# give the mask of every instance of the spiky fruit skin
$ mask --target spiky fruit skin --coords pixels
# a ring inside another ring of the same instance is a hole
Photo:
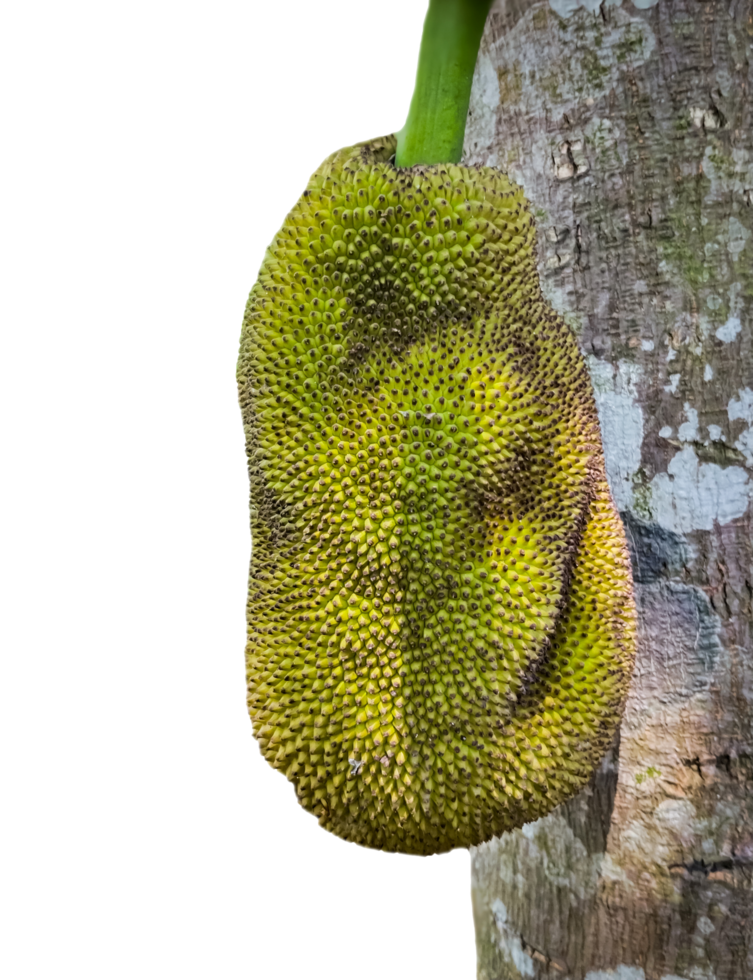
[[[263,755],[295,784],[299,801],[329,830],[350,841],[385,850],[428,854],[474,845],[545,814],[583,786],[606,751],[621,716],[634,655],[635,611],[623,530],[607,486],[595,405],[585,365],[569,329],[542,299],[536,268],[533,221],[521,189],[494,169],[441,166],[396,170],[390,161],[395,145],[392,137],[339,151],[319,168],[268,251],[247,306],[238,371],[251,481],[252,556],[248,605],[248,704]]]

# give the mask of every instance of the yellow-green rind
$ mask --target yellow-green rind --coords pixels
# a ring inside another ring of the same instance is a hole
[[[533,222],[521,190],[495,169],[445,166],[395,170],[393,137],[339,151],[323,163],[269,249],[246,310],[238,374],[249,458],[253,547],[248,604],[249,709],[264,756],[294,782],[300,802],[335,834],[371,847],[427,854],[478,843],[548,812],[587,780],[614,733],[624,702],[634,648],[632,585],[623,532],[606,485],[596,413],[586,368],[566,324],[542,300],[536,269]]]

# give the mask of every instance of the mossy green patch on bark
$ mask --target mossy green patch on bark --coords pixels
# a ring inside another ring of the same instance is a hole
[[[635,774],[635,780],[638,785],[640,785],[649,780],[655,779],[661,775],[661,771],[650,764],[645,771]]]
[[[710,187],[710,181],[701,173],[677,180],[673,189],[674,198],[667,213],[667,220],[661,229],[658,249],[661,259],[672,265],[675,272],[695,295],[711,280],[710,268],[705,253],[705,247],[709,237],[703,214],[703,203]]]
[[[623,38],[614,46],[615,55],[618,62],[621,63],[628,61],[642,50],[644,43],[644,38],[642,33],[634,28],[626,31]]]
[[[519,62],[516,61],[511,68],[501,68],[497,72],[500,94],[500,99],[507,104],[513,104],[519,100],[523,90],[523,74],[521,70]]]
[[[585,78],[589,85],[594,87],[601,86],[610,73],[609,68],[602,63],[597,54],[593,49],[588,49],[583,53],[582,62],[582,67]],[[597,47],[601,47],[601,39],[599,39]]]
[[[647,521],[652,520],[653,516],[651,505],[652,494],[646,474],[642,467],[633,475],[632,482],[633,499],[631,510],[638,516]]]

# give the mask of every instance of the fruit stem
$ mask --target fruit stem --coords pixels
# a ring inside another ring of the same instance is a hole
[[[479,46],[487,16],[493,0],[430,0],[421,41],[415,87],[406,123],[398,135],[396,167],[459,162],[461,158],[473,76]]]

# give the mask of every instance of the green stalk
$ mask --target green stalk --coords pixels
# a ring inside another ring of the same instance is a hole
[[[460,162],[462,151],[473,75],[480,42],[489,9],[493,0],[430,0],[423,30],[415,87],[406,123],[398,135],[396,167]]]

